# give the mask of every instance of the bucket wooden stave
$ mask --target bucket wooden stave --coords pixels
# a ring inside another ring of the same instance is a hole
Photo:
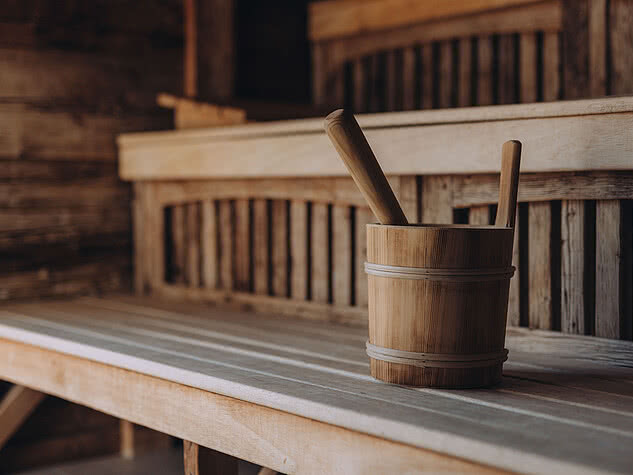
[[[385,382],[418,386],[453,388],[480,387],[492,385],[500,381],[502,365],[506,354],[504,347],[509,284],[513,271],[511,264],[512,257],[513,229],[509,227],[455,225],[413,225],[403,226],[368,224],[367,229],[367,263],[369,303],[369,352],[372,376]]]

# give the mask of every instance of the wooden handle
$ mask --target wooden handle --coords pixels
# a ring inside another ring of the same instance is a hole
[[[498,227],[513,227],[514,229],[518,192],[521,150],[522,146],[521,142],[514,140],[503,143],[502,150],[502,161],[500,183],[500,190],[497,214],[495,224]]]
[[[398,225],[404,225],[409,224],[371,148],[353,115],[346,111],[340,109],[333,112],[326,117],[324,125],[325,130],[346,166],[359,189],[375,215],[381,224]]]

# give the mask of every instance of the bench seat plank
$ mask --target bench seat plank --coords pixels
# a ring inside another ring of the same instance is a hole
[[[502,386],[494,389],[449,391],[407,388],[379,383],[369,377],[368,360],[364,353],[366,330],[209,308],[191,303],[158,302],[154,299],[131,297],[111,297],[106,299],[84,298],[73,301],[5,305],[0,311],[0,338],[155,377],[348,430],[508,470],[536,473],[571,471],[575,473],[628,472],[633,464],[630,448],[633,436],[633,343],[564,335],[549,332],[509,329],[507,343],[510,353]],[[12,369],[0,364],[0,378],[9,378]],[[264,465],[270,460],[250,460]]]

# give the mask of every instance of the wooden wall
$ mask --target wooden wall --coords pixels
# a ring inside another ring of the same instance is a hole
[[[181,7],[179,0],[105,1],[94,2],[38,0],[4,1],[0,13],[0,262],[0,300],[91,293],[102,291],[129,289],[131,272],[130,187],[117,179],[115,135],[121,132],[170,127],[170,114],[155,107],[155,96],[158,91],[180,91]]]
[[[181,90],[181,9],[180,0],[100,0],[94,1],[4,0],[0,12],[0,300],[47,297],[129,289],[131,277],[131,186],[118,180],[115,135],[121,132],[168,128],[172,125],[169,113],[154,106],[156,92]],[[68,460],[116,452],[119,448],[119,421],[115,418],[49,396],[0,452],[0,473]],[[138,430],[141,445],[165,444],[168,439],[147,430]],[[0,381],[0,396],[8,387]]]

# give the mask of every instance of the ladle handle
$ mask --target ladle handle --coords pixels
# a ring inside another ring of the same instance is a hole
[[[520,162],[522,146],[521,142],[514,140],[503,143],[502,150],[502,160],[500,182],[500,187],[498,207],[495,226],[500,227],[509,227],[514,228],[515,222],[519,180]]]
[[[326,117],[324,125],[326,132],[346,166],[359,189],[375,215],[381,224],[400,225],[409,224],[371,148],[353,115],[342,108],[333,112]]]

